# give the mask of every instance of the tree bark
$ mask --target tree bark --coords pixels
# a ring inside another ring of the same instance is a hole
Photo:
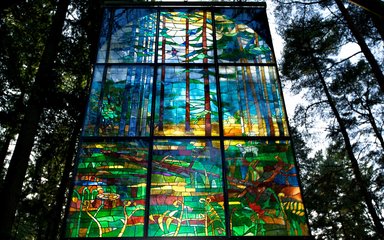
[[[70,0],[59,0],[56,12],[53,18],[53,22],[45,46],[30,98],[28,102],[25,115],[22,124],[20,132],[5,180],[4,187],[1,192],[0,204],[2,207],[2,211],[0,211],[0,239],[11,239],[13,222],[14,222],[17,205],[20,199],[23,184],[29,161],[30,154],[34,145],[34,139],[38,128],[40,117],[43,111],[43,105],[44,101],[41,99],[48,95],[50,90],[49,88],[55,86],[51,77],[54,64],[58,50],[58,44],[61,37],[63,27],[68,6]]]
[[[72,168],[73,158],[75,154],[78,139],[81,128],[82,121],[84,114],[83,112],[78,118],[76,126],[73,131],[69,142],[69,146],[66,152],[63,174],[59,187],[55,197],[55,204],[51,210],[49,216],[50,220],[48,221],[48,225],[46,231],[46,239],[51,240],[56,239],[59,234],[60,224],[62,221],[61,216],[65,199],[65,193],[68,186],[69,179]],[[65,224],[61,225],[65,227]]]
[[[5,160],[8,154],[8,151],[10,143],[14,136],[15,135],[11,133],[7,133],[5,139],[6,140],[2,143],[0,151],[0,183],[1,181],[2,183],[4,170]]]
[[[353,152],[353,148],[345,125],[343,120],[340,115],[335,103],[330,93],[323,75],[318,64],[317,60],[312,56],[312,63],[314,67],[319,78],[320,82],[322,86],[330,107],[339,125],[344,141],[346,150],[351,163],[352,169],[360,192],[363,196],[366,206],[367,204],[368,211],[374,223],[375,228],[376,232],[380,238],[384,238],[384,229],[382,224],[373,204],[373,200],[371,195],[368,190],[368,188],[365,183],[356,158]]]
[[[362,35],[356,27],[353,21],[351,16],[349,15],[348,11],[344,6],[341,0],[335,0],[336,3],[338,7],[341,12],[343,17],[352,33],[352,34],[355,38],[372,69],[372,71],[374,75],[378,82],[382,92],[384,92],[384,76],[378,63],[374,57],[372,53],[368,47]]]

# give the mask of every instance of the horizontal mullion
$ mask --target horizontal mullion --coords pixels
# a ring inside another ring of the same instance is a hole
[[[266,8],[266,2],[244,2],[240,1],[241,3],[240,5],[238,1],[228,2],[214,2],[210,1],[202,2],[190,2],[186,1],[174,2],[147,2],[139,1],[141,2],[136,2],[129,0],[102,0],[102,7],[128,7],[132,8],[137,7],[153,7],[160,8],[167,7],[165,8],[174,7],[192,8],[201,7],[209,8],[226,7],[243,7]]]
[[[205,139],[210,140],[208,139],[217,140],[269,140],[273,141],[284,140],[291,140],[291,136],[152,136],[98,136],[83,136],[81,137],[83,142],[89,142],[112,141],[116,141],[139,140],[147,140],[154,139],[152,140],[161,139]]]
[[[194,66],[199,67],[203,66],[210,67],[214,67],[216,63],[96,63],[93,65],[98,66],[105,66],[109,67],[114,66],[132,66],[136,65],[137,66],[187,66],[192,67]],[[272,66],[277,67],[276,63],[217,63],[218,66]]]

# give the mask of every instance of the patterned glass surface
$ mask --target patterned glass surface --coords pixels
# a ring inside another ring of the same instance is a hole
[[[308,229],[306,222],[304,207],[297,177],[297,172],[294,162],[291,145],[288,141],[277,141],[227,140],[224,142],[225,148],[225,159],[227,170],[228,194],[228,199],[231,227],[231,232],[233,236],[267,236],[308,235]]]
[[[213,46],[212,23],[211,13],[207,11],[203,11],[187,9],[181,9],[173,10],[171,9],[167,11],[161,11],[160,15],[159,52],[159,57],[158,61],[162,63],[213,63]]]
[[[217,94],[215,76],[213,68],[194,68],[174,66],[163,66],[158,71],[156,99],[155,131],[155,135],[164,136],[189,136],[193,135],[198,136],[218,136],[219,132]]]
[[[218,62],[229,63],[269,63],[274,62],[271,46],[271,40],[267,20],[265,14],[264,9],[248,9],[244,8],[240,9],[235,9],[227,8],[225,9],[220,9],[215,15],[218,58]]]
[[[211,4],[204,7],[171,7],[156,3],[151,7],[135,6],[105,8],[103,22],[101,26],[98,52],[75,170],[66,217],[65,238],[128,238],[137,239],[182,237],[187,238],[197,237],[215,239],[240,239],[244,236],[308,236],[309,232],[290,140],[282,95],[280,88],[268,24],[264,7],[221,7]]]
[[[223,236],[225,233],[225,225],[223,193],[222,164],[218,141],[187,139],[181,140],[159,140],[154,142],[152,167],[149,224],[148,228],[149,236],[161,236],[165,237],[174,236]]]
[[[67,237],[126,237],[133,236],[138,237],[143,236],[144,215],[146,196],[146,181],[148,157],[148,143],[141,141],[134,141],[129,141],[109,143],[99,142],[90,142],[82,143],[72,193],[72,197],[67,218]]]
[[[288,136],[288,129],[284,112],[283,103],[276,75],[276,71],[275,67],[265,66],[228,66],[220,68],[220,81],[223,116],[224,134],[227,136]]]
[[[101,69],[99,66],[94,73],[94,80],[92,86],[85,126],[84,134],[91,136],[145,136],[149,135],[149,131],[152,97],[152,82],[153,68],[145,66],[119,66],[121,65]],[[103,72],[101,71],[106,71],[105,81],[101,81]]]

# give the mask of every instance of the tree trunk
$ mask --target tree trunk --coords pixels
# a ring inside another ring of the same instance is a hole
[[[8,154],[8,151],[10,143],[14,136],[15,135],[11,133],[7,133],[6,136],[5,140],[2,144],[0,151],[0,182],[2,182],[3,178],[3,174],[5,174],[4,166],[5,164],[5,160]]]
[[[186,66],[186,104],[185,123],[185,133],[190,132],[191,128],[190,130],[190,71],[189,66]],[[189,20],[187,17],[186,22],[186,32],[185,49],[185,53],[186,57],[185,62],[188,63],[189,63],[189,55],[188,57],[189,51]]]
[[[380,144],[384,152],[384,140],[380,130],[377,125],[371,109],[369,105],[367,103],[367,107],[366,107],[368,112],[367,116],[370,123],[377,139],[379,140]]]
[[[353,152],[353,147],[350,140],[346,127],[343,120],[340,115],[335,103],[330,93],[323,75],[320,70],[317,60],[313,56],[312,62],[317,73],[319,79],[322,86],[327,99],[329,105],[339,125],[344,141],[346,150],[351,163],[352,168],[359,190],[363,196],[366,206],[367,204],[368,211],[373,220],[376,232],[380,238],[384,238],[384,229],[381,223],[378,215],[373,204],[373,200],[371,195],[368,190],[368,185],[367,187],[365,183],[356,158]]]
[[[162,41],[162,59],[161,74],[160,93],[159,113],[159,115],[158,130],[159,134],[163,135],[163,127],[164,113],[164,109],[165,81],[165,67],[164,62],[165,64],[166,44],[166,40],[165,36],[163,36]],[[166,18],[167,17],[163,16],[163,23],[162,28],[165,29],[166,25]]]
[[[49,94],[49,88],[54,86],[53,80],[50,77],[57,54],[58,48],[58,44],[60,40],[67,10],[69,4],[69,0],[59,0],[57,10],[53,20],[49,35],[47,39],[36,78],[30,98],[28,102],[26,112],[22,124],[20,132],[5,180],[4,187],[2,190],[0,204],[2,207],[2,211],[0,211],[0,239],[11,239],[12,227],[15,217],[17,205],[20,199],[23,184],[29,161],[30,154],[34,144],[34,138],[37,132],[40,116],[43,111],[43,102],[41,98]]]
[[[204,106],[205,114],[205,136],[211,136],[211,128],[212,130],[211,123],[211,118],[210,97],[210,91],[209,76],[208,67],[205,65],[208,63],[207,52],[208,52],[207,45],[207,11],[204,11],[203,14],[202,38],[202,42],[203,54],[206,56],[203,58],[204,68],[204,96],[205,102]]]
[[[82,121],[84,114],[83,112],[79,117],[76,125],[72,133],[71,138],[68,144],[68,148],[66,152],[67,153],[64,159],[65,161],[63,173],[61,181],[55,197],[55,204],[50,211],[47,229],[46,230],[46,239],[51,240],[56,239],[59,234],[60,224],[62,220],[61,216],[65,200],[65,194],[67,189],[70,176],[70,173],[72,169],[73,158],[75,154],[78,138],[81,128]],[[66,225],[63,223],[62,227]],[[80,109],[84,109],[82,106]]]
[[[380,89],[381,87],[382,92],[384,92],[384,76],[378,63],[374,57],[372,53],[368,47],[363,37],[359,31],[356,27],[351,17],[348,12],[348,11],[344,6],[341,0],[335,0],[335,1],[345,20],[347,24],[349,29],[351,30],[352,34],[355,38],[372,69],[372,71],[375,77],[379,83]]]

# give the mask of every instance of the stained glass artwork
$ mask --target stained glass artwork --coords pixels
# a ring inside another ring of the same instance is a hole
[[[149,63],[153,62],[155,47],[156,19],[156,14],[153,14],[154,10],[146,9],[139,9],[119,9],[114,12],[113,23],[108,60],[111,63]]]
[[[152,83],[153,68],[144,66],[115,66],[104,69],[96,68],[94,75],[94,81],[92,85],[91,94],[89,102],[88,113],[85,129],[85,135],[104,136],[145,136],[149,135],[149,129],[151,109]],[[105,81],[101,83],[100,79],[102,71],[106,71]]]
[[[276,76],[275,68],[267,66],[224,66],[220,68],[220,83],[223,114],[224,135],[229,136],[288,136],[288,129],[279,87]]]
[[[156,96],[155,135],[164,136],[218,136],[219,130],[217,97],[215,76],[213,68],[193,68],[173,66],[164,66],[158,70],[157,89]]]
[[[103,13],[103,17],[104,21],[102,22],[102,26],[100,30],[99,41],[99,49],[98,49],[96,62],[104,62],[106,58],[107,50],[108,46],[107,42],[109,30],[109,26],[111,14],[111,11],[109,11],[105,10]]]
[[[279,141],[227,140],[224,142],[225,154],[225,161],[227,166],[228,200],[231,225],[231,232],[233,236],[297,236],[308,235],[305,213],[297,177],[297,171],[294,162],[291,146],[288,141]]]
[[[215,16],[216,33],[218,57],[218,61],[224,63],[233,63],[237,62],[244,63],[269,63],[274,62],[271,47],[271,41],[266,17],[263,9],[234,9],[232,8],[228,9],[224,8],[217,12]]]
[[[181,140],[159,140],[154,142],[153,147],[153,157],[152,166],[149,226],[148,225],[149,236],[161,236],[165,237],[174,236],[221,236],[225,235],[224,201],[223,192],[222,164],[219,141],[188,139]]]
[[[181,63],[185,62],[192,63],[213,63],[213,51],[212,20],[211,13],[207,11],[202,11],[187,9],[178,9],[177,11],[173,10],[163,11],[160,13],[159,54],[159,62],[164,63]]]
[[[264,6],[256,3],[248,7],[210,3],[196,7],[178,4],[152,3],[126,3],[121,8],[116,1],[111,7],[105,7],[101,26],[98,51],[75,169],[66,216],[65,239],[87,238],[98,239],[102,238],[163,239],[182,238],[239,239],[256,236],[280,236],[284,237],[309,236],[309,231],[298,179],[279,80]]]
[[[74,183],[71,202],[67,219],[67,237],[116,237],[143,236],[144,228],[144,210],[146,198],[146,182],[148,155],[148,143],[142,141],[138,141],[134,141],[114,142],[116,143],[92,142],[83,143],[80,152]]]

